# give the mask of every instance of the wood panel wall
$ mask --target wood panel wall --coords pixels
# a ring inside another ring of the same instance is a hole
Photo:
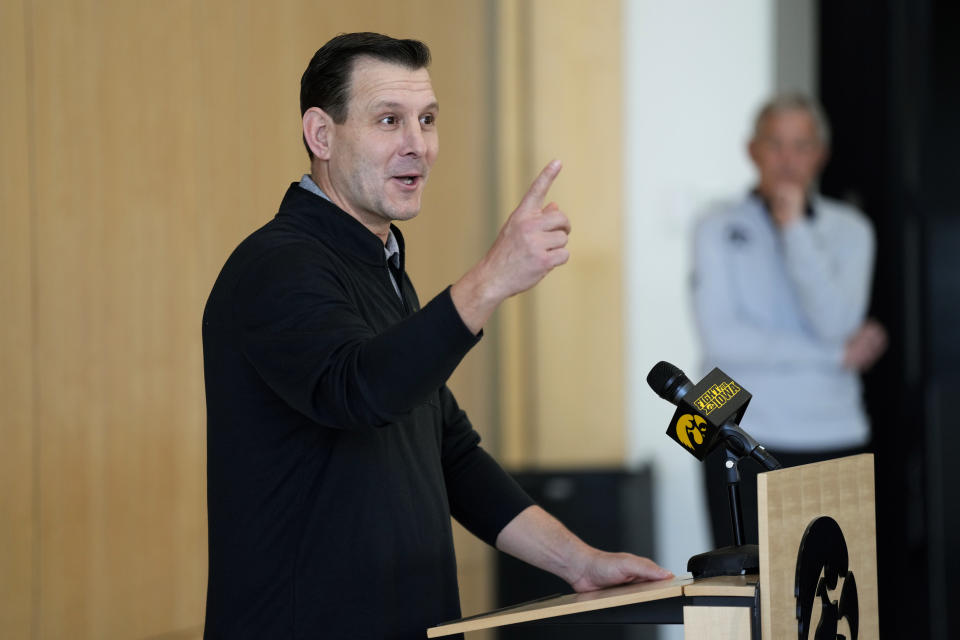
[[[574,1],[533,0],[499,3],[497,15],[497,119],[498,213],[505,218],[536,174],[551,158],[560,158],[565,164],[548,197],[558,202],[571,219],[570,260],[531,291],[507,302],[499,313],[502,324],[499,375],[503,459],[514,467],[557,468],[623,465],[625,457],[625,428],[623,376],[622,239],[621,50],[620,2],[616,0]]]
[[[422,38],[432,46],[436,61],[431,70],[443,108],[443,150],[421,218],[408,229],[412,271],[426,299],[454,280],[483,249],[489,237],[489,157],[482,152],[490,138],[484,110],[490,72],[487,45],[489,3],[362,0],[345,5],[292,0],[278,3],[180,0],[38,1],[0,2],[0,251],[2,308],[0,410],[0,481],[0,636],[7,638],[124,638],[197,637],[202,623],[206,568],[204,412],[199,322],[206,295],[227,254],[243,237],[272,216],[287,185],[309,168],[299,135],[298,79],[314,49],[338,32],[364,29]],[[490,424],[490,347],[481,344],[451,381],[483,431]],[[465,607],[483,608],[488,601],[485,550],[462,544]]]
[[[556,155],[566,166],[552,194],[573,218],[572,262],[529,295],[511,300],[450,382],[490,446],[513,466],[603,463],[622,459],[619,269],[619,4],[612,0],[595,3],[498,0],[321,3],[310,0],[270,2],[217,0],[12,0],[0,3],[0,313],[0,487],[0,638],[196,638],[201,633],[206,575],[205,455],[200,319],[206,296],[223,261],[241,239],[272,216],[287,185],[309,168],[299,135],[298,78],[315,48],[340,31],[371,30],[424,39],[435,54],[431,72],[442,107],[440,156],[419,218],[405,226],[413,277],[424,300],[457,279],[484,251],[541,166]],[[490,608],[490,551],[457,530],[464,613]]]
[[[34,344],[31,179],[32,175],[29,136],[31,122],[27,86],[26,33],[10,25],[21,25],[25,22],[22,3],[0,3],[0,159],[0,311],[3,327],[0,331],[0,637],[29,638],[32,622],[32,601],[35,584],[33,573],[36,531],[34,461],[35,440],[33,411],[35,378],[32,353]]]

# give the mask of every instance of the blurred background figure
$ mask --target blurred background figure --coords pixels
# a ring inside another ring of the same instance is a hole
[[[705,371],[717,366],[743,384],[754,396],[744,418],[744,427],[788,467],[867,451],[871,435],[862,399],[860,374],[870,368],[886,349],[887,333],[876,320],[866,319],[875,251],[874,232],[868,219],[855,207],[817,194],[816,179],[828,156],[830,127],[816,102],[800,94],[781,94],[768,101],[759,111],[747,151],[757,171],[757,184],[745,197],[712,208],[695,227],[693,303],[703,350]],[[721,453],[715,452],[707,462],[706,479],[712,529],[717,546],[733,544]],[[741,464],[744,523],[748,542],[757,543],[756,494],[756,464]]]

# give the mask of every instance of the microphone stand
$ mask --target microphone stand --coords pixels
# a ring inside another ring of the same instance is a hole
[[[735,545],[720,548],[693,556],[688,560],[687,569],[695,578],[713,576],[755,574],[759,573],[759,547],[755,544],[744,544],[745,538],[740,497],[740,474],[738,466],[743,456],[734,451],[734,447],[743,449],[726,441],[724,445],[725,463],[725,476]]]

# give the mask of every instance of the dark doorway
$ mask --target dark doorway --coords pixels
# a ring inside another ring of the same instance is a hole
[[[824,194],[855,201],[873,221],[877,235],[877,258],[871,311],[890,331],[890,351],[865,378],[867,406],[873,422],[876,455],[878,548],[881,638],[921,637],[942,640],[960,637],[960,621],[955,603],[960,601],[960,569],[953,545],[960,540],[960,501],[952,493],[949,473],[953,453],[960,445],[953,403],[960,384],[960,106],[960,4],[946,0],[888,0],[877,2],[834,2],[820,0],[820,96],[833,126],[833,154],[821,184]]]

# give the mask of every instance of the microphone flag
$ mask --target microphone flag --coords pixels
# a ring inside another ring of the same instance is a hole
[[[714,447],[721,426],[730,421],[739,424],[752,395],[730,377],[718,368],[714,369],[676,401],[677,407],[666,434],[702,462]]]

